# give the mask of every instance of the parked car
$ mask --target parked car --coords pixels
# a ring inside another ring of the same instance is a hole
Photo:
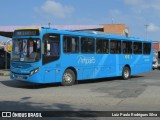
[[[158,62],[157,58],[153,57],[152,68],[153,70],[158,69]]]

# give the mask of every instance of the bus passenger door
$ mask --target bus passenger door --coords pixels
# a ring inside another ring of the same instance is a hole
[[[44,80],[46,83],[49,82],[55,82],[56,80],[56,76],[55,78],[57,63],[59,64],[61,62],[59,61],[60,55],[60,35],[58,34],[48,33],[43,36],[42,49],[42,62],[44,70]]]

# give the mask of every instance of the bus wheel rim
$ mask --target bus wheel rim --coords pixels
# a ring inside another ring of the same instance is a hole
[[[65,73],[63,78],[65,82],[70,83],[72,80],[72,75],[68,73]]]
[[[128,78],[129,74],[129,71],[127,70],[125,70],[124,73],[125,78]]]

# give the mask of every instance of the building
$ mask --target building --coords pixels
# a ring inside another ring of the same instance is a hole
[[[87,30],[91,30],[105,32],[109,34],[115,34],[124,35],[128,36],[129,32],[128,34],[128,30],[125,24],[103,24],[99,25],[48,25],[52,28],[54,28],[62,30],[76,30],[80,31],[83,30],[81,31]],[[12,38],[13,32],[15,29],[20,28],[35,28],[46,27],[44,26],[39,26],[34,25],[30,26],[0,26],[0,36],[2,36]]]
[[[160,51],[160,41],[154,41],[153,44],[153,50],[156,51]]]
[[[129,32],[128,34],[129,31],[127,27],[126,28],[125,24],[105,24],[103,25],[104,31],[104,32],[113,34],[117,34],[124,35],[128,36]]]

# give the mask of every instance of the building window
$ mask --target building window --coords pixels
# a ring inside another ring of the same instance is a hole
[[[81,40],[81,52],[84,53],[94,53],[95,47],[94,42],[94,38],[84,37],[82,37]]]
[[[123,54],[132,54],[132,42],[128,41],[123,41],[122,44],[122,50]]]
[[[150,54],[151,50],[151,43],[143,43],[143,54]]]
[[[99,54],[108,54],[109,51],[108,46],[108,42],[109,44],[108,40],[104,39],[97,39],[96,42],[96,53]]]
[[[142,42],[134,42],[133,45],[133,50],[134,48],[133,53],[136,54],[142,54]]]
[[[111,40],[110,43],[110,53],[113,54],[117,54],[121,53],[121,41],[117,40]]]
[[[79,51],[79,37],[69,36],[64,36],[63,39],[63,49],[64,53],[78,53]]]

